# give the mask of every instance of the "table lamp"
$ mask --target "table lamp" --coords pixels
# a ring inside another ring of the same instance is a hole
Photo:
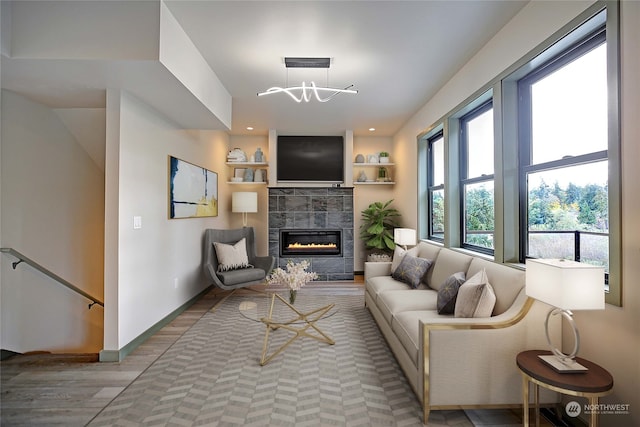
[[[258,206],[257,199],[257,192],[233,192],[232,195],[232,212],[237,213],[242,213],[243,226],[247,227],[247,213],[255,213],[258,211],[257,206]]]
[[[591,310],[604,309],[605,300],[604,291],[604,268],[569,260],[547,259],[526,259],[526,295],[553,306],[545,319],[545,330],[547,341],[554,355],[541,355],[540,358],[558,372],[563,373],[572,373],[585,372],[589,370],[575,361],[580,342],[579,335],[571,310]],[[574,347],[571,353],[565,354],[554,346],[551,341],[548,328],[549,318],[560,313],[568,321],[572,328],[574,336]]]
[[[408,245],[412,245],[412,246],[416,244],[416,230],[412,229],[404,228],[394,228],[394,243],[402,246],[406,250]]]

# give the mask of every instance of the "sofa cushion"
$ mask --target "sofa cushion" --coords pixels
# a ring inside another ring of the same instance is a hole
[[[378,295],[382,292],[392,290],[411,290],[410,286],[404,283],[398,281],[394,279],[389,276],[379,276],[368,279],[366,285],[366,289],[374,301],[377,301]]]
[[[413,256],[407,253],[402,259],[399,265],[393,273],[392,271],[392,278],[408,284],[414,288],[417,288],[420,284],[424,275],[432,264],[434,261]]]
[[[420,310],[432,310],[436,312],[437,292],[429,289],[427,290],[389,290],[379,293],[377,300],[377,305],[383,315],[388,323],[392,325],[392,320],[395,314],[405,311]]]
[[[485,270],[483,269],[477,273],[464,283],[459,289],[454,312],[455,317],[474,318],[490,317],[493,311],[496,301],[496,297],[492,287],[488,280]]]
[[[234,244],[226,244],[218,242],[213,243],[218,261],[218,272],[222,272],[237,269],[249,267],[248,258],[246,247],[246,240],[244,237]]]
[[[506,265],[495,263],[494,262],[476,257],[471,263],[467,272],[467,278],[484,269],[493,288],[496,295],[496,303],[493,314],[498,315],[503,313],[510,308],[522,289],[525,287],[525,271]]]
[[[471,277],[467,270],[471,262],[474,257],[447,248],[443,248],[438,252],[438,256],[435,261],[432,274],[430,280],[427,284],[433,289],[438,290],[448,277],[456,273],[462,271],[466,273],[467,277]]]
[[[392,275],[400,264],[405,255],[408,254],[414,256],[418,256],[418,248],[417,246],[411,249],[407,250],[404,249],[398,245],[396,245],[392,259],[391,270]]]
[[[431,319],[440,319],[444,316],[438,314],[436,310],[422,310],[418,311],[406,311],[398,313],[394,318],[392,329],[415,365],[418,366],[418,361],[419,329],[420,321],[428,321]]]
[[[465,281],[465,272],[458,272],[448,277],[438,291],[437,302],[437,308],[438,314],[453,314],[458,293],[459,288]]]

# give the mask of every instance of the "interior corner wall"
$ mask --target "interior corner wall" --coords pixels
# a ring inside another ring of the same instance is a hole
[[[175,219],[169,219],[169,155],[218,173],[218,199],[224,197],[225,164],[229,136],[222,132],[191,132],[179,129],[174,123],[128,93],[107,93],[107,143],[117,147],[114,153],[107,147],[107,193],[106,220],[108,233],[118,233],[106,237],[105,286],[105,303],[108,314],[105,321],[105,351],[118,351],[209,286],[202,272],[203,235],[206,228],[225,228],[229,224],[229,213],[219,205],[218,217]],[[141,217],[142,228],[132,228],[135,215]]]
[[[1,246],[13,248],[74,285],[99,299],[103,297],[103,260],[104,174],[67,129],[53,110],[12,92],[2,90],[1,157],[1,221],[0,226]],[[1,303],[1,349],[24,352],[41,350],[55,352],[98,352],[103,346],[103,309],[99,306],[88,309],[88,300],[73,292],[24,263],[12,269],[13,256],[2,253],[0,257]]]
[[[640,395],[637,390],[640,377],[640,287],[637,280],[640,270],[638,237],[640,233],[640,195],[636,184],[640,179],[640,172],[636,165],[640,152],[638,141],[640,137],[640,123],[637,119],[640,111],[640,93],[637,78],[640,73],[640,36],[637,24],[640,20],[640,2],[621,1],[621,77],[622,213],[622,307],[607,305],[603,311],[576,312],[576,318],[581,340],[580,356],[598,363],[611,372],[614,379],[613,394],[600,399],[601,403],[629,405],[629,414],[612,414],[600,415],[600,423],[605,426],[640,425]],[[412,117],[394,137],[394,150],[403,166],[398,172],[406,177],[407,185],[400,190],[417,194],[417,178],[413,178],[417,155],[417,136],[459,104],[585,10],[593,2],[563,1],[550,2],[534,1],[529,3],[470,61],[432,98]],[[399,208],[404,216],[417,212],[416,200],[408,200]]]

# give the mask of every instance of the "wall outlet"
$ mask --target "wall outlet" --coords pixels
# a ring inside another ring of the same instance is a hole
[[[133,228],[136,229],[141,229],[142,227],[142,217],[140,216],[134,216],[133,219]]]

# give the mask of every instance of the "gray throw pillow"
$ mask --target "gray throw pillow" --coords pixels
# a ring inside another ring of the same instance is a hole
[[[405,255],[410,254],[408,255],[417,256],[418,254],[418,248],[417,246],[411,249],[407,250],[404,249],[398,245],[396,245],[393,256],[392,261],[391,269],[391,273],[395,272],[400,263]]]
[[[454,314],[454,311],[459,289],[466,279],[464,272],[458,272],[448,277],[438,291],[437,296],[437,308],[438,314]]]
[[[496,297],[493,289],[488,280],[485,269],[477,273],[460,286],[455,306],[454,317],[475,318],[491,317],[496,301]]]
[[[432,264],[434,261],[413,256],[409,254],[405,254],[396,270],[392,273],[392,277],[397,280],[408,284],[414,288],[418,287],[424,275]]]

